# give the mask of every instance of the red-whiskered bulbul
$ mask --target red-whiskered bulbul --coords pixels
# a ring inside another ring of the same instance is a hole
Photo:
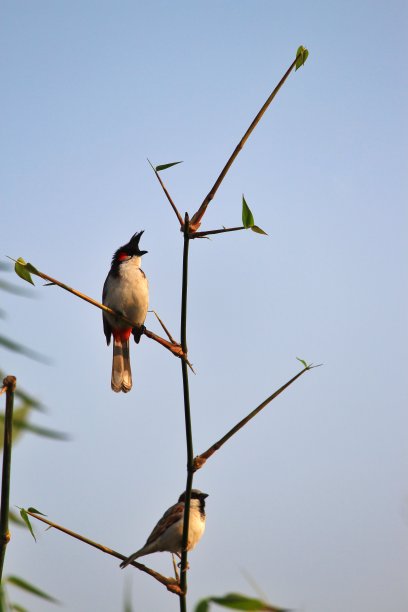
[[[112,334],[114,339],[111,384],[112,391],[128,393],[132,387],[132,379],[129,354],[129,339],[132,332],[136,343],[139,343],[148,308],[148,282],[145,274],[140,267],[142,255],[148,252],[139,250],[139,241],[144,231],[134,234],[128,243],[118,249],[113,256],[110,270],[104,284],[102,299],[102,303],[134,322],[135,326],[131,327],[124,321],[107,313],[103,312],[103,325],[107,343],[109,346]]]

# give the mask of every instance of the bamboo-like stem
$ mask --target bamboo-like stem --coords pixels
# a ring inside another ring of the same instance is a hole
[[[185,493],[185,502],[183,522],[183,529],[181,559],[180,576],[180,586],[182,594],[180,596],[180,612],[187,612],[186,596],[187,588],[187,554],[190,504],[194,470],[194,459],[192,430],[188,375],[187,364],[183,359],[181,363],[182,371],[183,391],[185,419],[187,458],[187,477]],[[189,218],[186,212],[184,226],[183,270],[182,277],[181,329],[180,335],[183,352],[187,355],[188,351],[187,344],[187,308],[188,286],[188,265],[189,243],[190,239],[189,234]]]
[[[246,229],[243,225],[238,227],[230,228],[224,228],[216,230],[212,230],[199,232],[194,232],[190,233],[190,237],[191,239],[198,238],[203,238],[208,236],[211,235],[219,234],[229,232],[238,231]]]
[[[38,270],[32,273],[54,285],[56,285],[74,295],[107,313],[112,315],[119,319],[120,319],[129,324],[129,326],[139,328],[140,326],[136,324],[131,320],[119,313],[83,293]],[[183,352],[180,344],[174,342],[170,342],[154,333],[143,326],[141,333],[158,343],[169,351],[174,355],[182,359],[186,359],[186,355]]]
[[[11,463],[12,441],[13,410],[14,404],[14,397],[16,386],[16,378],[13,376],[6,376],[3,381],[3,390],[5,387],[6,397],[6,402],[4,426],[3,464],[2,469],[1,501],[0,518],[0,584],[2,580],[3,570],[7,544],[10,540],[9,523],[9,509],[10,487]]]
[[[103,545],[93,541],[75,532],[57,524],[27,509],[27,514],[36,519],[66,534],[103,552],[124,561],[128,557]],[[133,560],[131,564],[138,569],[148,574],[165,586],[168,590],[177,594],[180,594],[180,587],[177,580],[171,577],[166,577],[146,566]]]
[[[150,160],[148,158],[148,162],[152,168],[165,194],[173,210],[177,217],[180,224],[182,230],[184,224],[181,215],[178,210],[170,195],[163,182],[158,172],[155,167],[151,164]]]
[[[268,98],[254,119],[235,149],[218,177],[210,191],[204,199],[199,209],[193,216],[190,222],[190,231],[195,232],[201,224],[202,219],[210,202],[214,197],[225,176],[248,139],[252,132],[255,128],[278,92],[281,88],[296,64],[297,58],[295,59]]]
[[[194,469],[195,471],[201,468],[210,457],[218,450],[233,436],[264,408],[277,397],[307,371],[319,366],[308,365],[271,395],[266,399],[256,408],[230,430],[219,440],[203,453],[195,457],[194,462]]]

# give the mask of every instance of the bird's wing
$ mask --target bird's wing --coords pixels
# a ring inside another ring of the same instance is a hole
[[[147,540],[145,545],[150,544],[158,539],[169,527],[183,518],[184,508],[184,503],[177,503],[169,508],[158,522]]]
[[[107,345],[109,345],[110,344],[112,331],[111,327],[106,317],[105,316],[103,311],[102,310],[103,321],[104,335],[105,333]],[[108,277],[105,281],[103,288],[102,299],[102,303],[105,303],[105,300],[107,292],[107,283]]]

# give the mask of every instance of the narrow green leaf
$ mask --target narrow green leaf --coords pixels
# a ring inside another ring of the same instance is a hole
[[[39,361],[48,364],[50,363],[49,359],[39,353],[28,348],[4,336],[0,336],[0,344],[9,350],[18,353],[22,354],[37,361]]]
[[[209,601],[211,601],[207,598],[199,601],[194,609],[194,612],[208,612],[209,610]]]
[[[177,161],[179,162],[174,162],[160,165],[156,166],[155,170],[158,172],[162,171],[171,167],[178,164],[183,163],[182,161]]]
[[[254,225],[251,228],[252,231],[256,233],[264,235],[268,235],[265,231],[258,226]]]
[[[244,196],[242,196],[242,221],[243,225],[246,229],[250,228],[254,226],[254,218],[251,211],[248,206]]]
[[[307,59],[309,54],[308,50],[302,46],[300,46],[297,51],[296,56],[296,70],[297,70],[302,66],[303,66]]]
[[[61,440],[65,441],[70,439],[70,437],[67,433],[60,432],[46,428],[24,421],[16,420],[13,419],[13,426],[16,430],[20,430],[32,433],[36,435],[50,439],[57,440]],[[0,416],[0,422],[1,420],[1,414]]]
[[[15,525],[24,526],[25,526],[25,523],[24,522],[17,513],[10,509],[9,512],[9,517],[10,521],[14,523]]]
[[[34,285],[34,283],[32,279],[29,271],[27,268],[27,264],[23,258],[18,258],[18,259],[15,263],[15,271],[18,276],[24,280]]]
[[[304,360],[298,357],[295,358],[303,365],[304,365],[305,368],[309,367],[308,366],[307,362]]]
[[[21,287],[12,283],[7,282],[9,281],[0,280],[0,289],[7,292],[18,296],[29,297],[33,297],[33,295],[31,291],[23,287]]]
[[[59,603],[58,600],[33,585],[22,579],[16,576],[8,576],[6,579],[7,583],[11,584],[16,587],[17,587],[31,594],[50,602],[55,603]]]
[[[11,610],[15,611],[16,612],[29,612],[27,608],[25,608],[18,604],[12,603],[11,606]]]
[[[40,273],[39,272],[31,263],[27,262],[26,265],[27,270],[31,273],[36,275]]]
[[[231,593],[221,597],[211,597],[210,600],[219,605],[231,609],[258,612],[264,611],[267,612],[286,612],[282,608],[278,608],[258,599],[253,598],[249,598],[244,595],[235,593]]]
[[[47,515],[41,512],[33,507],[30,507],[26,510],[32,513],[44,516],[48,516]]]
[[[21,508],[20,510],[20,514],[23,520],[30,532],[35,541],[36,541],[36,539],[33,528],[30,521],[26,511],[25,509]]]

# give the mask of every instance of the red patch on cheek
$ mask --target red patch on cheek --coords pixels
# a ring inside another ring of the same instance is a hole
[[[128,340],[131,334],[132,330],[132,328],[127,328],[125,329],[113,329],[113,335],[116,341],[117,340],[121,340],[122,342]]]
[[[124,252],[120,252],[118,255],[119,262],[120,261],[122,261],[128,258],[128,255]]]

